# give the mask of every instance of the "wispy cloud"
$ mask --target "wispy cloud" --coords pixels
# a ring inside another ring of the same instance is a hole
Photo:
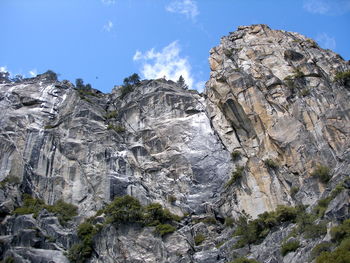
[[[323,15],[340,15],[346,13],[350,11],[350,0],[304,0],[303,4],[303,8],[307,11],[311,13]]]
[[[183,77],[187,85],[192,88],[194,82],[193,78],[191,74],[191,67],[187,58],[179,56],[181,49],[177,40],[168,45],[158,52],[153,48],[143,53],[137,50],[133,58],[134,61],[142,61],[141,72],[144,78],[151,79],[155,79],[165,77],[170,80],[177,81],[181,74]]]
[[[323,48],[334,50],[336,47],[336,41],[334,37],[330,37],[327,33],[321,33],[316,36],[316,40],[320,45]]]
[[[113,26],[114,26],[112,21],[108,21],[103,27],[103,30],[107,32],[110,32],[112,30]]]
[[[106,5],[111,5],[115,4],[116,1],[114,0],[101,0],[102,3]]]
[[[188,18],[189,18],[193,20],[199,15],[199,10],[196,1],[192,0],[173,0],[170,4],[166,6],[166,10],[169,12],[176,13],[184,15]]]
[[[29,71],[29,75],[32,77],[38,76],[37,75],[37,70],[35,69],[33,69]]]
[[[203,91],[205,87],[206,81],[200,81],[195,84],[195,89],[201,92]]]

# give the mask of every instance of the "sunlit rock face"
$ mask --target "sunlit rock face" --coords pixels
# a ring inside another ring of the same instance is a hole
[[[0,259],[13,258],[16,262],[69,262],[65,253],[78,241],[77,226],[108,204],[116,197],[131,195],[145,205],[156,202],[183,218],[177,223],[175,232],[161,237],[155,233],[155,226],[142,226],[133,224],[117,225],[106,222],[102,214],[93,220],[104,224],[93,239],[91,256],[87,262],[229,262],[238,255],[252,257],[264,262],[304,262],[311,250],[321,239],[310,242],[303,239],[302,248],[284,258],[280,254],[280,244],[292,229],[290,224],[273,231],[259,244],[232,251],[238,239],[232,235],[235,229],[224,225],[225,218],[246,215],[256,218],[261,213],[274,210],[278,205],[310,205],[310,209],[322,198],[327,197],[336,184],[348,178],[349,172],[350,91],[349,82],[335,81],[335,73],[349,71],[350,65],[338,55],[329,50],[320,49],[314,41],[296,33],[272,30],[264,24],[243,27],[221,39],[221,43],[210,51],[211,74],[204,93],[184,89],[175,82],[163,79],[142,81],[126,93],[118,86],[108,95],[93,89],[79,90],[67,81],[59,82],[53,74],[42,74],[35,78],[13,81],[3,72],[0,78]],[[11,214],[14,209],[22,205],[24,192],[51,205],[61,200],[78,206],[78,215],[66,224],[61,224],[55,214],[44,209],[37,214],[19,215]],[[330,204],[324,215],[329,220],[328,231],[333,224],[349,217],[349,181],[347,186]],[[310,175],[319,164],[330,168],[331,179],[327,185]],[[196,241],[199,235],[205,236],[201,242]]]
[[[242,158],[235,164],[245,166],[244,179],[238,187],[232,188],[225,198],[222,211],[226,213],[243,210],[254,217],[267,210],[274,210],[279,203],[293,205],[297,202],[313,204],[323,190],[322,186],[310,178],[310,173],[319,163],[332,168],[334,180],[349,168],[349,137],[350,125],[349,88],[334,81],[335,73],[349,70],[349,65],[338,55],[329,50],[321,50],[314,41],[296,33],[272,30],[264,24],[245,27],[239,27],[237,31],[221,39],[221,44],[210,51],[211,76],[206,89],[208,109],[214,128],[229,151],[237,150],[242,153]],[[265,159],[271,159],[278,165],[278,169],[271,169],[264,164]],[[298,187],[300,190],[294,201],[290,196],[290,187]],[[232,195],[236,196],[228,204],[227,200]]]
[[[205,212],[219,195],[231,169],[230,156],[213,130],[205,109],[205,100],[197,93],[184,90],[174,83],[161,80],[144,81],[122,100],[115,94],[106,94],[96,93],[88,99],[81,99],[69,83],[63,84],[32,79],[23,83],[5,84],[1,87],[2,132],[1,177],[18,176],[23,180],[22,188],[37,195],[50,204],[62,199],[78,205],[82,214],[90,215],[115,197],[129,194],[138,198],[145,204],[156,201],[161,203],[180,215],[186,212]],[[167,200],[170,195],[177,199],[171,205]],[[121,132],[107,126],[122,127]],[[116,114],[111,117],[107,116],[112,112]]]

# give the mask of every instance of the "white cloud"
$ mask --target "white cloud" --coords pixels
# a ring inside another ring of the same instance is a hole
[[[110,32],[112,30],[113,26],[114,26],[112,21],[108,21],[103,27],[103,30],[107,32]]]
[[[0,68],[0,72],[8,72],[7,67],[5,66],[1,66]]]
[[[191,67],[189,63],[187,58],[181,57],[180,54],[181,49],[177,41],[175,41],[163,48],[159,53],[153,49],[149,50],[144,53],[137,51],[133,57],[133,61],[142,61],[141,72],[144,78],[149,79],[155,79],[165,77],[170,80],[177,81],[181,74],[183,77],[187,85],[192,88],[194,80],[191,74]]]
[[[346,13],[350,11],[350,0],[304,0],[303,8],[307,11],[311,13],[325,15],[338,15]]]
[[[142,54],[138,49],[133,57],[133,59],[134,61],[142,59]]]
[[[308,12],[322,14],[326,14],[329,10],[330,7],[329,6],[325,1],[321,0],[307,0],[305,1],[303,6]]]
[[[336,41],[334,37],[331,37],[329,36],[325,33],[321,33],[316,36],[316,40],[320,45],[323,48],[334,50],[336,47]]]
[[[199,91],[200,92],[202,92],[203,91],[205,87],[206,81],[200,81],[195,84],[195,89]]]
[[[173,0],[167,7],[166,5],[166,10],[169,12],[182,14],[186,16],[187,18],[191,18],[193,21],[198,14],[199,16],[199,12],[198,7],[196,1],[192,0]]]
[[[106,5],[111,5],[115,4],[116,1],[114,0],[101,0],[102,3]]]
[[[37,75],[37,70],[35,69],[33,69],[29,71],[29,75],[32,77],[38,76]]]

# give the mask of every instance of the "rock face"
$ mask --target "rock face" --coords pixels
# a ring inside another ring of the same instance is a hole
[[[204,94],[184,89],[175,83],[164,79],[140,81],[129,94],[116,87],[111,94],[103,94],[96,90],[78,90],[68,81],[59,82],[51,72],[34,78],[11,82],[6,74],[1,74],[0,95],[0,214],[2,220],[0,227],[0,259],[13,258],[15,262],[69,262],[64,253],[79,240],[76,233],[77,225],[119,196],[130,195],[135,197],[144,205],[156,202],[183,218],[178,224],[175,232],[162,238],[154,234],[154,227],[143,227],[132,224],[121,226],[106,223],[93,239],[93,252],[88,262],[227,262],[239,255],[248,255],[262,262],[305,262],[312,248],[327,236],[308,242],[302,238],[302,247],[284,257],[280,254],[280,245],[292,229],[292,225],[285,224],[271,232],[261,243],[239,249],[232,253],[232,247],[238,240],[231,235],[234,229],[223,224],[225,218],[248,214],[253,218],[282,204],[290,206],[301,204],[314,206],[319,199],[329,196],[334,187],[348,177],[350,158],[350,90],[347,82],[334,81],[336,73],[349,71],[350,65],[332,51],[320,49],[314,41],[296,33],[272,30],[264,24],[242,27],[221,40],[221,44],[210,51],[211,75]],[[23,192],[38,198],[50,205],[60,200],[79,206],[79,215],[62,227],[55,215],[44,210],[37,215],[11,215],[12,211],[23,204]],[[330,203],[325,214],[330,226],[349,217],[349,187],[345,187]],[[310,175],[318,165],[329,166],[331,178],[327,185]],[[194,240],[198,234],[206,236],[202,242]],[[235,180],[230,179],[233,171],[237,171]]]
[[[245,179],[242,186],[232,190],[237,197],[229,204],[225,204],[223,211],[227,212],[244,210],[253,217],[267,210],[272,210],[279,204],[295,204],[295,201],[310,204],[314,203],[323,189],[315,180],[310,179],[310,174],[317,164],[322,164],[331,168],[334,179],[349,171],[349,141],[348,137],[350,129],[349,114],[349,87],[339,86],[333,80],[335,73],[349,70],[349,63],[345,63],[338,55],[328,50],[321,50],[314,41],[296,33],[272,30],[263,24],[249,27],[240,27],[237,31],[222,39],[221,44],[210,51],[211,76],[206,89],[208,109],[214,128],[229,151],[237,150],[242,153],[242,160],[236,164],[246,167]],[[271,158],[279,166],[278,170],[269,168],[263,161]],[[292,186],[301,188],[294,201],[289,193]]]

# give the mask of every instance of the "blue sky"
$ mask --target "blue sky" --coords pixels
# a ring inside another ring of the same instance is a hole
[[[298,32],[316,40],[324,48],[329,48],[340,54],[346,60],[350,60],[350,0],[196,0],[0,0],[0,22],[2,26],[0,45],[0,71],[8,70],[12,75],[19,74],[29,77],[50,69],[60,74],[59,80],[67,79],[74,82],[76,78],[83,78],[86,83],[91,83],[93,87],[107,93],[116,85],[122,84],[123,79],[135,72],[143,78],[157,78],[165,76],[169,79],[176,79],[182,74],[191,88],[201,90],[209,77],[208,57],[210,48],[219,44],[221,37],[236,29],[240,25],[247,25],[260,23],[267,24],[272,28]]]

